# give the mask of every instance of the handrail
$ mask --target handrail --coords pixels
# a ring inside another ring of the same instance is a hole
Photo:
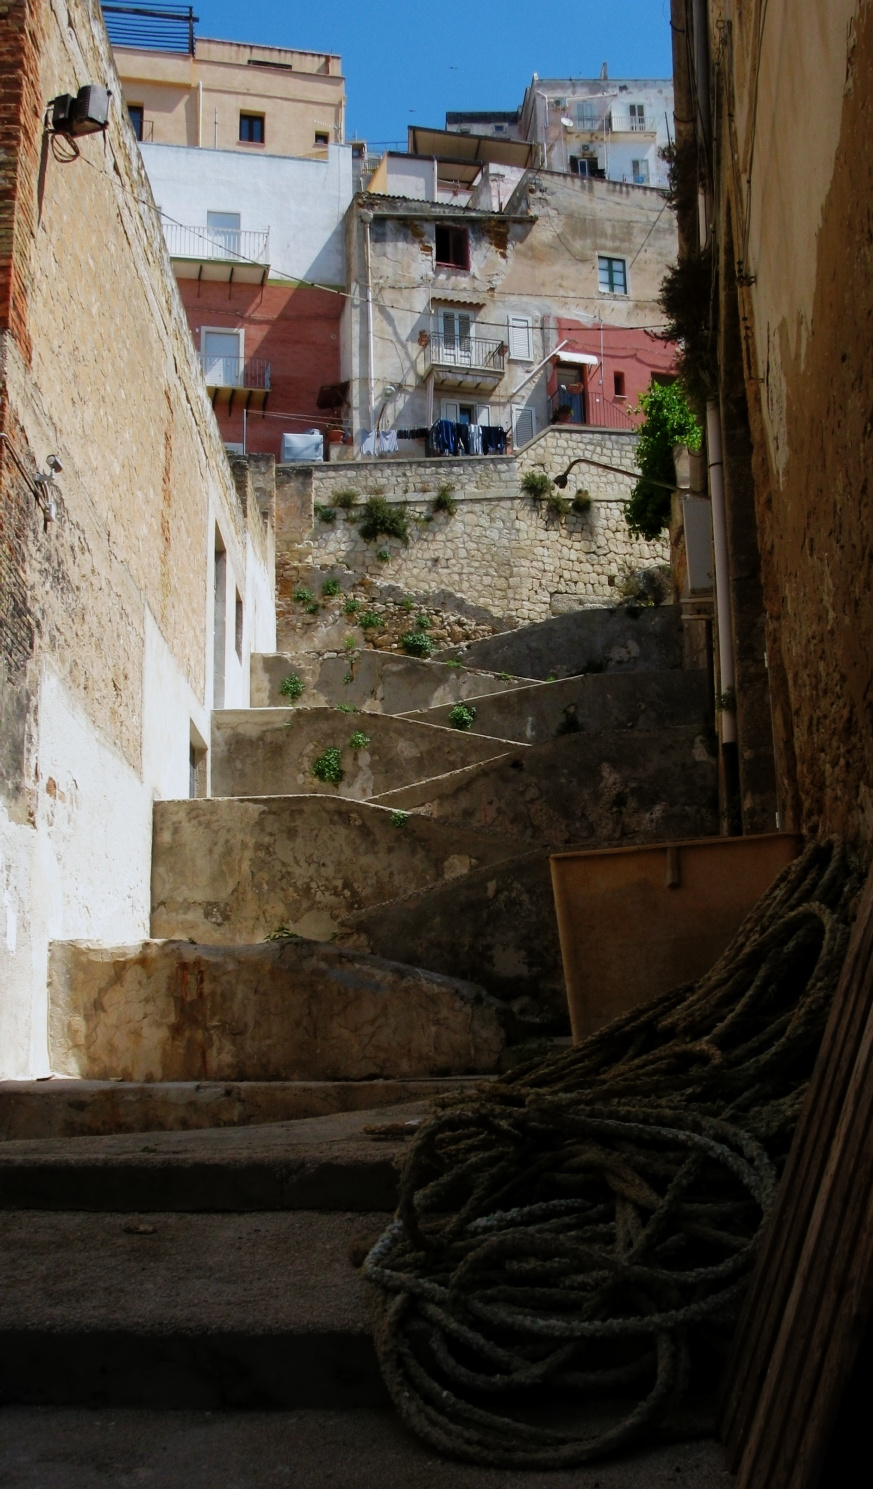
[[[200,352],[199,359],[208,387],[250,389],[270,391],[270,362],[260,358],[243,359]]]
[[[458,333],[454,336],[448,336],[443,332],[430,333],[429,344],[431,365],[455,368],[469,368],[502,374],[505,369],[505,343],[499,340],[488,340]]]
[[[253,262],[265,266],[269,264],[269,230],[222,229],[190,226],[166,221],[163,226],[168,249],[171,257],[191,259],[200,261]]]

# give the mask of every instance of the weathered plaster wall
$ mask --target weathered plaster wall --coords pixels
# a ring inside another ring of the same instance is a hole
[[[152,802],[160,796],[187,796],[191,738],[207,739],[214,678],[214,568],[216,533],[227,552],[223,660],[227,703],[247,703],[250,648],[269,649],[275,635],[267,525],[258,510],[247,514],[236,492],[190,340],[136,143],[118,104],[120,91],[98,6],[89,0],[19,0],[5,8],[0,73],[0,267],[0,420],[10,445],[27,471],[43,468],[50,452],[63,462],[56,486],[56,519],[45,529],[30,486],[7,448],[2,452],[2,565],[0,599],[3,681],[0,852],[5,918],[0,949],[0,1072],[19,1076],[46,1070],[45,977],[48,940],[79,936],[125,940],[147,934]],[[75,160],[68,145],[43,135],[44,101],[90,81],[105,82],[114,92],[108,133],[81,139]],[[243,604],[242,646],[236,647],[237,595]]]
[[[744,269],[755,281],[741,292],[755,461],[757,512],[767,626],[767,647],[784,825],[842,832],[867,843],[873,835],[873,699],[871,695],[870,640],[873,630],[873,540],[869,488],[873,443],[870,409],[873,390],[869,351],[873,336],[871,99],[873,95],[873,9],[868,0],[813,0],[798,27],[796,9],[782,0],[771,0],[763,19],[760,3],[733,15],[733,80],[737,168],[721,181],[720,222],[732,214]],[[713,4],[710,17],[713,27],[728,8]],[[751,169],[751,190],[736,185]]]
[[[626,570],[668,562],[668,544],[631,538],[622,509],[634,482],[634,435],[601,431],[568,431],[555,426],[527,445],[518,456],[365,461],[281,470],[277,541],[281,592],[290,597],[298,570],[315,566],[327,569],[339,566],[404,588],[418,599],[443,590],[509,621],[536,621],[563,611],[608,603],[618,594],[611,580]],[[372,493],[383,493],[389,501],[405,502],[411,521],[408,547],[395,538],[364,542],[352,516],[338,509],[336,522],[305,526],[315,503],[330,508],[338,491],[359,492],[359,503]],[[580,464],[571,475],[565,495],[586,488],[594,500],[588,513],[553,517],[521,491],[520,482],[527,470],[545,471],[554,477],[579,455],[629,471],[627,476]],[[459,507],[454,516],[430,512],[437,488],[447,482]],[[391,553],[387,561],[376,556],[380,552]]]

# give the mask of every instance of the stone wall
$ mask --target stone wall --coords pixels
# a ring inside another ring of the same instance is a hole
[[[225,699],[238,707],[248,702],[249,652],[273,649],[275,635],[271,511],[235,488],[191,341],[96,0],[16,0],[2,7],[0,73],[0,522],[0,1073],[17,1076],[46,1070],[46,953],[50,939],[128,940],[148,933],[152,801],[189,794],[190,748],[206,745],[216,677],[223,672]],[[44,134],[45,101],[89,82],[105,83],[112,91],[108,131],[71,142]],[[45,523],[32,477],[52,453],[60,459],[52,520]],[[223,548],[223,609],[215,613],[215,563]]]
[[[300,575],[313,568],[343,571],[402,589],[422,603],[439,591],[443,610],[451,608],[452,599],[488,612],[503,625],[543,620],[549,616],[616,600],[616,582],[628,570],[669,562],[668,544],[631,538],[624,518],[624,505],[634,482],[634,434],[552,427],[512,456],[406,460],[393,458],[279,470],[278,537],[280,605],[287,625],[294,620],[284,606]],[[565,497],[586,490],[593,500],[588,512],[555,516],[521,490],[521,480],[527,471],[544,471],[553,478],[580,456],[629,472],[627,476],[581,464],[571,473]],[[371,494],[382,494],[391,503],[405,504],[410,528],[408,547],[393,537],[366,543],[356,527],[362,502]],[[454,516],[431,511],[438,488],[447,483],[458,508]],[[336,506],[337,493],[354,491],[359,504],[348,513]],[[337,513],[333,521],[320,520],[318,507]]]

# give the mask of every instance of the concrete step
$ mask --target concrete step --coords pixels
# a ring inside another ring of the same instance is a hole
[[[631,606],[591,608],[553,618],[454,648],[440,654],[460,660],[465,666],[536,679],[562,678],[588,672],[653,670],[660,671],[683,666],[683,642],[680,606],[637,608]]]
[[[370,1407],[386,1400],[370,1336],[365,1285],[350,1260],[350,1247],[362,1233],[372,1238],[385,1227],[387,1213],[322,1213],[298,1211],[215,1214],[21,1210],[0,1212],[0,1262],[5,1283],[0,1300],[0,1398],[9,1403],[96,1406],[231,1408]]]
[[[283,680],[295,672],[306,686],[295,706],[299,708],[352,705],[369,713],[397,714],[444,704],[451,705],[475,693],[480,696],[515,686],[515,679],[464,667],[451,658],[448,665],[440,658],[425,660],[365,648],[353,654],[323,657],[299,656],[286,653],[251,655],[251,706],[255,708],[284,706],[287,700],[280,690]]]
[[[282,925],[303,936],[329,940],[348,913],[427,885],[446,881],[517,852],[517,844],[486,831],[439,822],[376,805],[319,796],[298,796],[155,802],[154,810],[151,934],[157,938],[188,938],[208,944],[234,945],[260,942]]]
[[[472,766],[378,797],[378,805],[424,814],[433,821],[450,822],[552,846],[601,846],[713,835],[718,831],[717,766],[707,737],[695,728],[605,731],[573,734],[534,746],[495,762]]]
[[[49,1029],[51,1067],[60,1074],[93,1080],[178,1081],[362,1080],[463,1075],[496,1070],[505,1041],[500,1008],[474,985],[300,937],[239,946],[204,946],[176,940],[155,940],[112,949],[83,942],[56,942],[51,945],[49,973]]]
[[[403,1130],[411,1134],[429,1109],[429,1101],[391,1106],[378,1112],[354,1112],[293,1122],[194,1132],[19,1140],[0,1144],[0,1209],[113,1212],[249,1212],[299,1210],[363,1212],[396,1208],[398,1172],[393,1161],[404,1146]]]
[[[307,793],[362,800],[445,771],[496,757],[501,752],[500,741],[451,728],[442,718],[432,721],[386,715],[345,713],[323,707],[301,710],[276,708],[217,712],[212,715],[211,796],[215,797],[274,796]],[[337,783],[325,782],[314,776],[312,766],[327,749],[339,749],[343,778]],[[355,735],[362,735],[368,743],[355,742]],[[502,749],[518,747],[511,742]]]
[[[359,1112],[371,1115],[385,1107],[421,1100],[471,1086],[486,1077],[444,1077],[406,1080],[213,1082],[125,1082],[118,1079],[93,1081],[76,1078],[0,1082],[0,1142],[154,1132],[190,1132],[205,1129],[229,1129]]]
[[[535,744],[573,733],[623,729],[646,730],[690,726],[701,730],[714,722],[707,674],[699,671],[672,671],[592,674],[509,689],[502,693],[469,698],[468,705],[476,714],[472,728],[478,736],[492,736],[524,744]],[[409,719],[447,727],[451,709],[441,706],[408,715]]]
[[[145,1485],[153,1489],[307,1489],[544,1489],[722,1489],[729,1489],[733,1481],[726,1468],[722,1448],[713,1437],[636,1449],[608,1462],[546,1473],[480,1468],[441,1457],[407,1430],[390,1409],[267,1411],[224,1413],[116,1409],[102,1411],[5,1406],[0,1418],[0,1477],[8,1489],[91,1489],[110,1484],[116,1489]]]

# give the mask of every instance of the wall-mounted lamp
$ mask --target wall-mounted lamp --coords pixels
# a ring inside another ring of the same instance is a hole
[[[112,94],[105,86],[89,84],[79,89],[77,95],[63,94],[51,100],[48,106],[51,110],[50,128],[52,132],[72,138],[104,131],[108,125],[109,104]]]

